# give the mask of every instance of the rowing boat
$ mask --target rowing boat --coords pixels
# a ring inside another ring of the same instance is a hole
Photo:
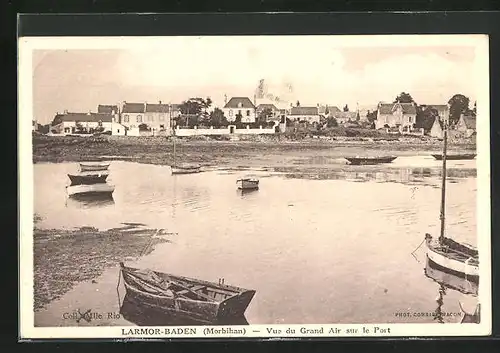
[[[238,189],[245,190],[249,190],[258,189],[259,187],[259,179],[255,178],[247,177],[243,178],[241,178],[237,180],[237,185]]]
[[[97,171],[108,170],[110,163],[80,163],[80,169],[82,172],[91,171]]]
[[[72,197],[79,196],[111,196],[115,190],[115,186],[107,183],[99,183],[97,184],[88,184],[72,185],[66,187],[68,196]]]
[[[85,185],[101,183],[105,183],[108,176],[108,173],[89,172],[83,172],[79,174],[68,174],[68,176],[71,181],[71,185],[78,185],[85,184]]]
[[[390,163],[395,160],[398,156],[381,156],[377,157],[344,157],[345,159],[349,161],[351,165],[370,165],[386,163]]]
[[[447,154],[446,157],[447,160],[471,160],[475,158],[476,156],[476,154]],[[443,155],[441,154],[432,154],[432,155],[436,160],[441,161],[443,160]]]
[[[255,295],[255,291],[225,284],[221,281],[216,283],[144,269],[139,269],[125,266],[121,261],[120,266],[121,274],[125,284],[126,296],[139,305],[165,313],[177,316],[183,316],[187,318],[208,324],[216,322],[228,317],[242,316]]]

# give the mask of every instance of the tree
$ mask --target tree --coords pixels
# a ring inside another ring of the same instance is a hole
[[[338,126],[338,124],[337,120],[333,117],[329,117],[327,120],[327,122],[326,127],[329,128],[334,128]]]
[[[477,112],[477,101],[475,101],[474,104],[473,109],[472,111],[474,116],[476,116]]]
[[[346,112],[350,111],[349,110],[349,108],[347,104],[343,107],[343,111]]]
[[[55,126],[60,124],[61,122],[62,124],[62,118],[59,114],[55,116],[51,124],[51,126]]]
[[[210,117],[209,119],[210,125],[216,127],[227,126],[228,122],[222,110],[218,108],[216,108],[210,113]]]
[[[449,110],[450,118],[450,123],[456,124],[460,118],[460,115],[463,114],[467,113],[469,109],[469,98],[461,94],[456,94],[447,102],[450,106]]]
[[[77,133],[83,133],[85,129],[80,121],[76,121],[75,124],[75,129]]]
[[[265,108],[259,112],[257,119],[260,122],[267,122],[268,118],[272,116],[272,109],[270,108]]]
[[[367,120],[371,123],[375,121],[377,118],[377,112],[376,110],[372,112],[368,110],[367,114],[366,115]]]
[[[413,103],[415,102],[411,95],[410,94],[405,92],[401,92],[396,98],[394,101],[394,103]]]
[[[432,124],[434,123],[435,118],[439,118],[439,114],[437,110],[435,108],[428,106],[419,106],[418,108],[417,106],[416,124],[415,124],[417,128],[424,128],[424,131],[427,132],[432,128]]]
[[[200,98],[190,98],[180,104],[179,108],[182,114],[189,115],[196,115],[200,116],[201,115],[208,119],[208,115],[207,110],[211,106],[212,102],[211,98],[207,97],[206,99]]]
[[[297,99],[296,106],[296,107],[300,107],[300,103]]]
[[[141,131],[149,131],[150,129],[148,125],[144,123],[140,124],[138,127],[140,132]]]

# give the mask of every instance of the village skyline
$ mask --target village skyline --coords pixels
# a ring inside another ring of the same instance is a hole
[[[244,37],[162,38],[161,46],[130,46],[134,49],[57,49],[37,50],[33,52],[33,117],[41,123],[49,123],[57,112],[69,111],[82,112],[93,111],[98,104],[116,104],[124,101],[131,102],[166,103],[179,104],[192,97],[211,97],[214,107],[224,107],[224,97],[247,97],[253,100],[260,83],[264,82],[266,93],[256,104],[271,103],[282,109],[299,100],[302,106],[333,105],[340,107],[347,105],[354,111],[358,105],[361,110],[375,109],[379,102],[392,102],[399,92],[409,92],[418,104],[445,104],[455,93],[461,93],[475,101],[477,95],[474,74],[476,69],[474,47],[451,41],[449,46],[415,45],[397,40],[383,47],[356,46],[346,47],[338,46],[338,37],[298,36],[294,37]],[[227,48],[237,54],[228,53]]]

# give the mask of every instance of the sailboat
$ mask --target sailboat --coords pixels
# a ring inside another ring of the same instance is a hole
[[[447,172],[446,167],[448,122],[445,120],[442,166],[441,210],[440,211],[441,228],[439,237],[436,241],[429,233],[425,234],[425,241],[427,249],[427,256],[432,266],[441,270],[449,272],[465,278],[479,282],[479,261],[478,250],[473,246],[468,244],[457,242],[449,237],[445,237],[445,207],[446,185],[446,176]]]
[[[191,164],[181,163],[183,164],[176,163],[176,146],[175,127],[171,130],[173,130],[173,163],[171,166],[171,170],[172,174],[188,174],[199,173],[200,171],[200,165],[196,164]]]

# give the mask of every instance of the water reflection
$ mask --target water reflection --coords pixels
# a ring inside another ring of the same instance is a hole
[[[446,272],[431,265],[427,257],[425,271],[425,275],[440,285],[460,292],[466,294],[477,296],[478,294],[478,282],[475,278],[470,278],[460,277],[454,274]]]
[[[185,316],[166,313],[160,309],[155,309],[143,306],[136,302],[127,295],[126,294],[120,309],[120,313],[124,319],[139,326],[194,326],[205,325],[207,324]],[[243,315],[238,317],[231,317],[215,322],[211,323],[211,325],[247,325],[249,324],[247,320]]]
[[[243,197],[252,195],[257,194],[258,190],[259,189],[237,189],[237,194]]]
[[[299,171],[295,172],[285,172],[286,178],[303,179],[330,180],[365,181],[388,182],[411,183],[423,183],[430,179],[435,179],[441,177],[442,171],[438,168],[392,168],[383,170],[365,170],[361,171],[341,169],[340,170],[318,169],[308,172]],[[477,169],[449,169],[447,172],[447,177],[450,182],[457,182],[457,179],[463,179],[477,176]]]
[[[113,196],[107,195],[73,195],[67,198],[65,203],[66,207],[83,208],[92,208],[90,207],[100,208],[114,205],[115,203]]]

